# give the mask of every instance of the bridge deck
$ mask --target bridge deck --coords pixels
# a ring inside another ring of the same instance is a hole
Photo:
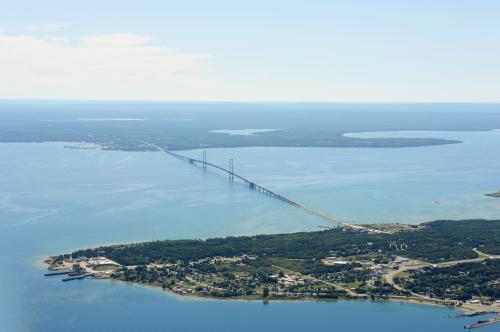
[[[165,149],[156,145],[148,143],[149,145],[174,157],[189,163],[192,164],[199,164],[204,167],[209,166],[226,173],[233,177],[240,179],[252,190],[257,190],[275,198],[297,207],[309,213],[313,214],[331,222],[333,222],[348,228],[364,231],[379,233],[385,233],[382,231],[366,227],[359,225],[351,224],[334,217],[328,215],[324,213],[310,208],[304,205],[294,201],[269,189],[262,186],[246,178],[223,167],[206,161],[193,158],[182,155]]]

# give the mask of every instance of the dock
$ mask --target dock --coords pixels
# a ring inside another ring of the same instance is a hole
[[[472,329],[479,328],[487,326],[500,322],[500,315],[496,315],[496,316],[489,319],[483,320],[481,320],[476,323],[465,325],[464,324],[464,329],[468,329],[468,330]]]
[[[93,273],[86,273],[77,275],[73,276],[70,276],[61,280],[64,282],[74,280],[78,280],[86,278],[93,275]]]
[[[475,311],[471,312],[465,312],[456,314],[448,315],[449,318],[454,318],[469,317],[473,317],[483,315],[491,314],[496,313],[493,311]]]
[[[57,270],[59,271],[49,272],[44,274],[44,276],[48,276],[63,275],[68,274],[72,272],[72,270]]]

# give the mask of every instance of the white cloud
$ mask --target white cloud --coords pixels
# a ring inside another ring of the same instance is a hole
[[[83,37],[80,39],[82,44],[86,46],[133,46],[146,44],[152,41],[154,38],[150,36],[141,35],[130,33],[116,33],[111,35],[107,34],[102,34],[91,36]]]
[[[68,25],[65,23],[44,23],[46,24],[41,24],[31,25],[25,26],[26,30],[37,32],[44,32],[57,30],[65,28]]]
[[[0,98],[61,98],[96,99],[188,99],[210,88],[210,82],[202,78],[211,59],[210,55],[186,53],[163,46],[151,44],[153,37],[129,33],[117,33],[87,36],[74,40],[55,37],[17,36],[0,36]]]

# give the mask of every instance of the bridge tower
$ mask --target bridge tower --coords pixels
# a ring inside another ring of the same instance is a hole
[[[205,170],[207,169],[207,164],[206,166],[207,159],[206,150],[203,150],[203,165],[202,165]]]
[[[229,175],[229,179],[232,183],[234,179],[233,172],[234,174],[233,161],[233,160],[232,157],[229,161],[229,171],[230,171]]]

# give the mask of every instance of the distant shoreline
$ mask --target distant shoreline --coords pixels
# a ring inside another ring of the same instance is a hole
[[[369,148],[392,149],[420,147],[427,147],[457,144],[464,143],[460,140],[456,140],[436,138],[357,138],[345,137],[327,142],[298,144],[293,142],[281,144],[272,143],[266,144],[265,142],[260,144],[250,143],[241,143],[190,145],[182,146],[165,146],[165,148],[171,151],[187,151],[205,149],[258,148]],[[22,143],[26,144],[35,143],[55,143],[68,144],[64,148],[87,150],[115,151],[130,152],[149,152],[156,151],[149,146],[133,143],[129,145],[119,145],[113,142],[90,141],[84,140],[71,141],[65,140],[60,141],[56,140],[1,140],[0,143]],[[227,135],[227,137],[258,137],[259,135]]]
[[[486,196],[498,198],[500,198],[500,190],[494,193],[490,193],[484,194]]]

